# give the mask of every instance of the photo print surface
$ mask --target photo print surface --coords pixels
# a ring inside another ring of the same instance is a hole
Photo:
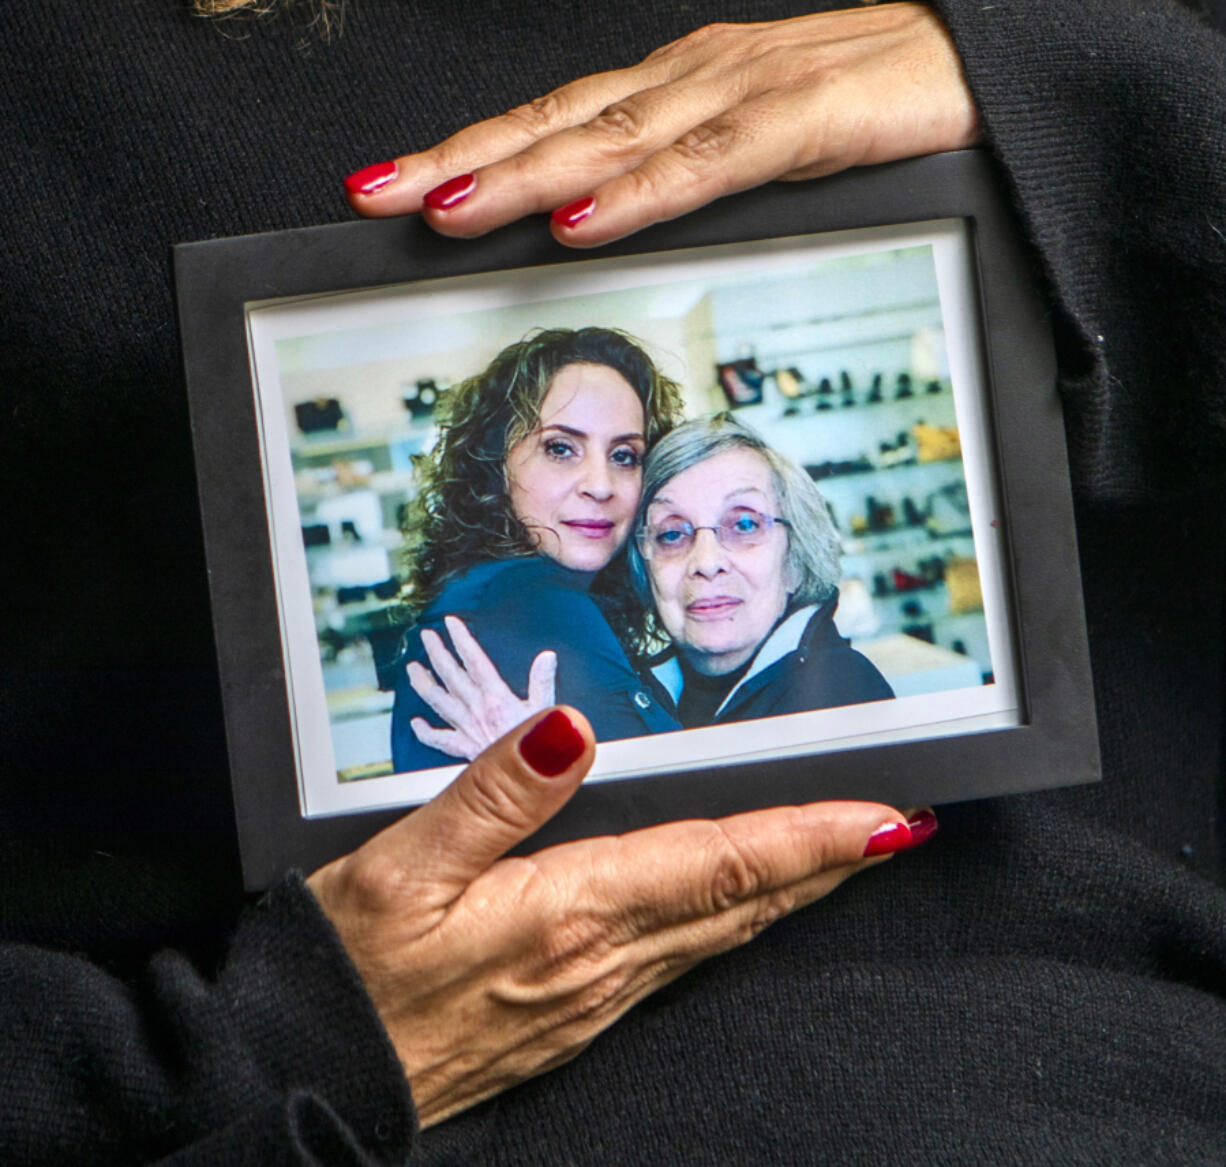
[[[602,741],[590,782],[974,732],[1021,723],[972,260],[963,222],[943,221],[450,278],[363,292],[248,305],[247,316],[303,813],[309,817],[424,801],[443,787],[482,739],[463,703],[494,701],[526,713],[553,697],[580,707]]]

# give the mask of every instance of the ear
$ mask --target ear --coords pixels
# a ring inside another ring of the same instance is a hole
[[[785,563],[784,574],[784,586],[790,599],[799,588],[802,581],[802,573],[795,563],[795,555],[790,545]]]

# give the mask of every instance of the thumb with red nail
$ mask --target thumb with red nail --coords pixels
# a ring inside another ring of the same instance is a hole
[[[487,749],[440,795],[357,850],[317,871],[308,881],[354,961],[405,1070],[423,1128],[572,1058],[634,1004],[703,959],[749,940],[774,920],[827,894],[851,874],[917,842],[916,828],[892,807],[863,802],[828,802],[758,811],[719,820],[672,823],[616,837],[592,838],[552,847],[528,857],[504,857],[563,806],[589,771],[596,751],[591,727],[573,708],[556,707],[533,717]]]

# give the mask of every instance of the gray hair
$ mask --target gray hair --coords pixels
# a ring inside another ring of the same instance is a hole
[[[639,544],[649,507],[666,484],[691,467],[729,450],[748,449],[758,453],[769,466],[782,518],[788,521],[788,565],[798,582],[792,598],[795,605],[822,603],[833,595],[841,576],[841,542],[823,495],[808,474],[799,466],[770,447],[757,433],[726,412],[707,418],[691,419],[672,430],[649,451],[644,466],[642,494],[628,551],[630,571],[637,592],[646,605],[651,606],[650,578]]]

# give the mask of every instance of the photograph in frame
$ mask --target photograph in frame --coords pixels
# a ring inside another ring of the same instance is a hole
[[[983,160],[973,152],[877,169],[915,177],[909,192],[874,171],[822,185],[803,207],[792,190],[753,192],[768,234],[752,238],[724,213],[656,228],[596,256],[569,252],[518,225],[476,245],[436,239],[419,224],[351,224],[177,248],[176,263],[241,847],[248,886],[261,887],[282,868],[335,855],[444,787],[476,746],[417,695],[413,675],[446,686],[435,652],[460,663],[453,616],[520,700],[541,650],[557,658],[552,697],[586,713],[601,741],[591,776],[537,842],[813,797],[862,797],[917,804],[1096,779],[1097,753],[1060,417],[1051,379],[1050,339]],[[500,361],[578,344],[570,369],[600,369],[604,343],[673,389],[667,424],[644,404],[634,370],[537,386],[535,429],[483,424]],[[449,532],[450,496],[436,491],[445,459],[453,488],[472,446],[486,497],[535,533],[514,545],[476,519],[477,555],[439,572],[427,532]],[[570,482],[567,503],[524,487],[515,450],[556,466],[594,465],[596,485]]]
[[[686,421],[727,417],[810,477],[830,516],[840,564],[831,629],[877,670],[890,697],[854,681],[824,709],[800,710],[789,692],[754,705],[766,718],[727,720],[719,709],[703,729],[644,719],[641,736],[604,741],[589,781],[613,780],[771,756],[783,757],[1015,725],[1020,722],[1006,591],[994,522],[999,511],[972,317],[966,225],[950,220],[471,276],[247,309],[251,343],[304,815],[423,802],[454,777],[459,764],[428,750],[400,749],[410,764],[393,763],[393,708],[405,705],[407,660],[425,661],[411,597],[402,600],[404,568],[414,549],[400,530],[417,488],[416,469],[431,460],[453,386],[479,374],[500,354],[546,331],[618,330],[679,387]],[[550,574],[538,598],[515,596],[510,632],[497,598],[503,586],[453,587],[459,618],[562,655],[556,695],[596,722],[622,694],[584,650],[608,639],[604,629],[577,627],[578,643],[553,643],[538,630],[558,598]],[[737,593],[762,583],[734,552],[717,553],[708,578],[687,587],[731,596],[732,614],[709,623],[749,622],[754,655],[801,652],[796,634],[772,635],[823,606],[779,601],[751,614]],[[594,601],[587,622],[606,622],[645,682],[629,699],[666,706],[679,695],[676,660],[686,650],[665,633],[655,654],[637,653],[615,615]],[[622,546],[611,547],[607,572],[629,572]],[[565,508],[601,510],[601,499],[585,505],[581,481]],[[522,698],[529,680],[522,668],[504,680]],[[547,557],[557,538],[546,530],[541,553]],[[804,683],[785,666],[780,684]]]

